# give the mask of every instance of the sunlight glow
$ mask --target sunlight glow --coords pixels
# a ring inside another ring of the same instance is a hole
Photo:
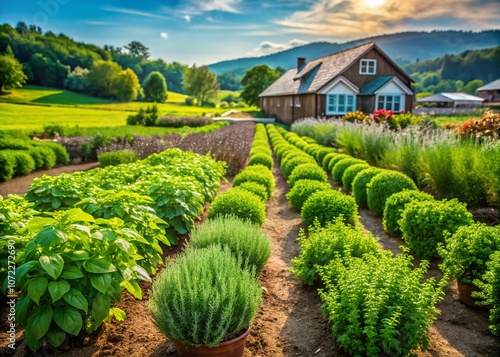
[[[377,7],[383,5],[385,2],[385,0],[364,0],[366,5],[369,7]]]

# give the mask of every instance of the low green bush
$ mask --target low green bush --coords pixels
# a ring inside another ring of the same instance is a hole
[[[338,155],[334,157],[329,161],[328,172],[332,172],[333,169],[336,164],[340,161],[346,159],[353,159],[353,157],[349,155],[345,154],[338,154]]]
[[[352,183],[352,192],[356,202],[360,207],[367,207],[367,185],[374,177],[383,172],[383,169],[378,168],[374,167],[369,167],[359,172],[355,177]]]
[[[301,164],[295,167],[292,172],[289,178],[288,182],[289,186],[293,188],[294,184],[298,181],[304,179],[314,180],[322,182],[328,182],[328,177],[324,170],[316,164],[308,163],[304,163],[306,164]]]
[[[255,194],[256,195],[260,197],[262,201],[266,201],[269,197],[266,187],[256,182],[250,181],[240,183],[237,187]]]
[[[215,123],[212,117],[202,116],[163,116],[158,119],[156,124],[157,126],[179,128],[187,126],[190,127],[201,127]]]
[[[30,141],[26,140],[28,139],[14,137],[10,136],[3,136],[5,137],[0,137],[0,150],[5,150],[9,149],[14,150],[28,150],[30,146]]]
[[[247,220],[260,226],[263,226],[266,216],[265,203],[261,200],[259,196],[240,188],[235,187],[218,195],[213,202],[208,212],[208,218],[211,219],[220,216],[233,215],[241,219]]]
[[[30,173],[35,170],[36,166],[34,159],[30,155],[28,151],[24,150],[7,150],[15,159],[16,163],[14,171],[16,175],[26,175]]]
[[[490,259],[491,254],[500,250],[500,226],[496,227],[491,227],[481,223],[475,223],[471,225],[459,227],[453,235],[445,238],[445,244],[438,244],[438,253],[443,259],[443,263],[440,268],[452,277],[467,283],[472,283],[474,279],[483,280],[483,276],[486,272],[487,268],[486,264]]]
[[[271,156],[263,153],[259,153],[250,156],[248,164],[249,166],[259,164],[265,166],[270,170],[271,170],[274,164],[273,160]]]
[[[286,195],[286,197],[295,211],[300,212],[304,203],[311,195],[317,191],[328,190],[332,188],[328,182],[323,182],[316,180],[304,179],[296,181],[294,185]]]
[[[383,216],[383,224],[386,231],[392,235],[400,234],[401,231],[398,223],[407,204],[414,202],[429,201],[434,200],[434,196],[417,190],[405,190],[391,195],[386,201]]]
[[[332,148],[324,147],[322,147],[318,150],[317,151],[315,157],[319,165],[322,165],[324,159],[328,154],[337,152],[336,149]]]
[[[67,165],[69,162],[69,155],[66,149],[63,145],[57,143],[51,142],[33,142],[33,146],[42,146],[50,149],[55,153],[56,157],[56,163],[62,165]]]
[[[11,154],[11,150],[0,150],[0,180],[3,181],[7,181],[11,180],[14,175],[17,162],[14,156],[12,155]]]
[[[337,162],[334,166],[331,172],[332,173],[332,177],[335,182],[342,182],[342,177],[346,169],[350,167],[351,166],[358,164],[365,163],[364,161],[358,159],[352,158],[348,158],[350,159],[344,159]]]
[[[473,296],[484,300],[480,305],[490,305],[492,306],[489,317],[490,324],[489,328],[494,335],[500,337],[500,250],[490,255],[490,260],[486,263],[487,267],[487,270],[483,277],[484,282],[478,279],[474,281],[474,284],[480,288],[480,292],[473,293]]]
[[[272,152],[269,146],[256,146],[251,148],[249,153],[249,157],[251,157],[258,154],[264,154],[269,156],[272,157]]]
[[[53,150],[45,146],[40,146],[36,150],[40,156],[35,159],[36,166],[39,168],[45,169],[49,169],[53,168],[56,164],[57,160],[57,156]],[[40,158],[41,162],[38,162]],[[38,166],[39,163],[42,165]]]
[[[342,183],[344,187],[347,191],[352,192],[352,183],[357,174],[362,171],[368,168],[370,168],[370,165],[365,162],[355,164],[348,167],[344,172],[342,176]]]
[[[257,163],[256,165],[249,166],[237,175],[235,177],[233,181],[233,186],[236,187],[241,184],[249,181],[258,183],[266,187],[268,196],[272,198],[275,184],[274,176],[270,170],[266,167]]]
[[[269,237],[261,232],[260,226],[233,216],[228,216],[224,217],[219,217],[206,221],[191,232],[189,243],[190,248],[205,248],[212,245],[220,245],[224,247],[228,247],[231,251],[238,258],[242,265],[242,269],[248,268],[252,269],[258,274],[263,268],[270,256],[271,252],[271,243]]]
[[[445,238],[444,234],[453,234],[462,226],[472,225],[473,221],[472,216],[467,210],[465,204],[459,202],[455,199],[447,201],[426,201],[409,203],[404,210],[399,221],[399,225],[405,241],[413,252],[420,258],[425,259],[438,256],[437,251],[438,243],[443,243]]]
[[[310,156],[306,154],[300,154],[296,155],[291,155],[288,157],[284,157],[281,163],[280,168],[282,172],[286,179],[288,179],[295,168],[296,167],[301,164],[305,164],[307,163],[312,164],[316,164],[316,162],[313,157]]]
[[[319,191],[312,194],[304,203],[301,212],[302,220],[307,227],[313,224],[313,223],[316,218],[322,226],[342,215],[345,222],[354,226],[358,218],[358,208],[353,197],[342,194],[340,191],[329,189],[331,190]]]
[[[213,348],[222,341],[233,338],[243,330],[249,327],[255,316],[262,299],[262,290],[252,271],[241,270],[241,262],[236,259],[228,248],[223,249],[219,246],[212,246],[204,249],[188,249],[174,260],[170,259],[166,261],[166,267],[156,278],[153,284],[148,306],[149,310],[159,329],[170,339],[178,340],[187,345],[196,346],[203,344]]]
[[[332,333],[341,348],[350,355],[365,356],[406,356],[416,349],[426,350],[430,340],[428,332],[440,311],[434,306],[442,299],[444,286],[447,282],[443,278],[439,283],[433,278],[426,279],[425,275],[429,265],[428,261],[422,261],[419,268],[414,269],[411,256],[402,253],[392,258],[392,253],[387,251],[383,254],[375,255],[367,254],[362,258],[351,257],[334,259],[328,266],[320,269],[320,276],[325,286],[320,292],[320,297],[323,302],[323,312],[330,322]]]
[[[101,167],[112,166],[122,164],[131,163],[136,161],[139,159],[137,155],[134,151],[128,150],[118,150],[120,151],[108,152],[98,154],[98,160]]]
[[[393,194],[405,190],[417,190],[415,183],[407,176],[399,172],[393,171],[387,171],[374,177],[367,185],[367,201],[369,209],[377,216],[382,216],[384,211],[386,200]]]
[[[322,161],[322,165],[325,170],[328,170],[330,162],[330,161],[338,155],[340,155],[336,152],[333,152],[329,153],[324,157]]]
[[[360,228],[355,228],[342,222],[342,216],[330,222],[327,222],[325,227],[321,227],[317,221],[310,227],[308,236],[301,230],[298,238],[301,248],[299,255],[292,259],[292,273],[301,280],[304,285],[312,285],[316,283],[319,278],[318,272],[318,268],[328,265],[330,261],[340,256],[342,257],[348,255],[356,257],[361,257],[365,254],[378,254],[380,247],[371,233],[366,233]]]

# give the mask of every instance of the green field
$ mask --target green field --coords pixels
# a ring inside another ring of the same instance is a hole
[[[63,125],[68,127],[91,128],[116,127],[125,127],[127,116],[152,103],[140,102],[131,102],[123,103],[89,96],[64,90],[35,86],[26,86],[21,89],[16,89],[6,94],[0,96],[0,131],[7,131],[20,130],[28,132],[41,131],[45,125]],[[206,114],[220,115],[226,109],[189,106],[184,105],[185,95],[173,92],[168,92],[168,98],[166,103],[158,104],[160,116],[168,115],[179,116],[200,116]],[[162,133],[168,131],[166,128],[140,128],[135,127],[122,130],[137,132],[143,129],[148,132],[154,129],[154,133]],[[224,95],[237,92],[223,91]]]

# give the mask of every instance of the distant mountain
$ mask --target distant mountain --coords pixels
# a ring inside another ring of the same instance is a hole
[[[320,42],[312,43],[273,54],[261,57],[243,58],[219,62],[209,65],[210,70],[220,74],[230,71],[242,75],[255,65],[266,64],[273,68],[279,66],[289,69],[295,66],[297,57],[305,57],[307,61],[317,58],[368,42],[374,42],[395,61],[401,65],[420,60],[430,59],[449,54],[457,54],[464,51],[488,48],[500,45],[500,30],[487,30],[480,32],[449,31],[415,32],[406,32],[379,36],[352,41],[341,44],[337,43]]]

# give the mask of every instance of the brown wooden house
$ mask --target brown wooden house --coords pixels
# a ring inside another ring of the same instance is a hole
[[[328,117],[341,116],[358,109],[366,113],[370,113],[377,109],[393,110],[394,112],[411,111],[413,103],[414,94],[410,87],[413,80],[374,43],[368,43],[324,57],[306,63],[304,58],[298,58],[297,67],[289,70],[259,95],[261,110],[283,122],[288,124],[298,119],[308,117]]]

